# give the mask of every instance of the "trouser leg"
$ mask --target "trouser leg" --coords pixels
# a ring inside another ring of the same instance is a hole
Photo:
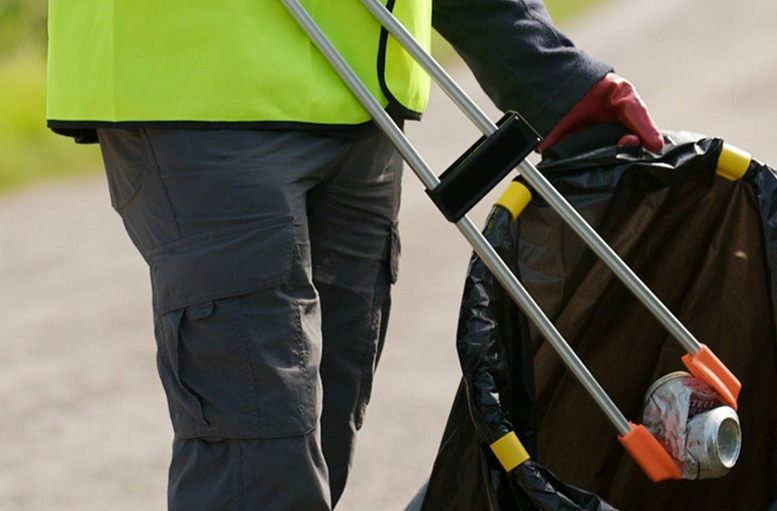
[[[159,373],[167,395],[176,440],[170,477],[170,508],[179,509],[194,501],[198,510],[225,509],[238,500],[244,506],[231,509],[328,511],[331,507],[327,471],[318,439],[322,397],[319,370],[321,351],[320,303],[312,281],[305,195],[348,148],[348,143],[295,133],[156,130],[103,130],[99,133],[114,206],[120,213],[131,237],[151,268]],[[299,485],[308,489],[301,508],[293,498]],[[262,499],[244,499],[224,491],[228,487],[242,495],[267,495]],[[287,448],[304,438],[304,448]],[[262,477],[271,471],[276,477]]]
[[[352,461],[357,431],[361,426],[371,390],[373,376],[383,343],[390,304],[390,285],[395,281],[399,252],[397,225],[401,180],[402,161],[391,144],[380,134],[355,143],[322,185],[311,192],[308,200],[313,261],[313,278],[320,297],[323,314],[323,331],[324,345],[321,369],[324,389],[324,405],[322,419],[322,446],[329,467],[333,506],[337,503],[344,489]]]
[[[373,188],[371,180],[387,181],[399,162],[378,137],[354,142],[299,133],[100,130],[113,205],[121,215],[131,238],[151,267],[160,377],[165,387],[176,437],[170,480],[171,510],[197,501],[199,509],[329,510],[330,506],[329,471],[337,474],[330,493],[337,499],[342,491],[351,458],[355,431],[359,427],[384,329],[396,242],[395,227],[399,180]],[[319,364],[322,368],[327,411],[322,419]],[[309,490],[298,502],[280,497],[293,496],[300,485]],[[322,327],[325,345],[332,341],[322,362]],[[238,501],[243,507],[224,507]]]
[[[168,494],[170,511],[237,511],[244,510],[267,511],[303,511],[323,509],[322,495],[328,494],[329,490],[325,480],[320,479],[320,473],[326,473],[326,465],[320,450],[318,430],[306,435],[286,438],[264,439],[225,439],[216,441],[201,439],[178,439],[174,441]]]

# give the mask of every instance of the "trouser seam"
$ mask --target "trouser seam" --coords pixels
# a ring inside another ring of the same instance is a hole
[[[255,421],[253,426],[245,429],[254,433],[260,429],[260,424],[261,420],[260,413],[260,404],[258,398],[258,391],[256,387],[257,373],[252,357],[249,335],[247,329],[247,321],[244,302],[241,298],[237,303],[240,316],[239,332],[238,337],[244,342],[241,348],[246,358],[246,365],[245,369],[248,373],[252,384],[250,388],[246,390],[244,400],[244,406],[249,410]]]
[[[390,285],[387,280],[384,286],[380,281],[387,278],[383,272],[387,271],[385,255],[389,249],[388,257],[391,257],[390,252],[391,237],[389,231],[384,248],[384,259],[378,272],[372,288],[374,291],[370,313],[370,321],[366,334],[370,342],[364,353],[361,363],[362,371],[357,402],[358,407],[355,426],[360,429],[363,424],[367,403],[367,396],[370,392],[373,378],[376,370],[375,363],[380,342],[380,323],[377,317],[383,310],[382,304]],[[370,366],[366,365],[372,359]]]
[[[167,184],[162,176],[162,172],[151,140],[148,134],[148,130],[145,129],[140,131],[150,152],[152,165],[162,186],[167,204],[173,221],[178,238],[182,238],[181,230],[177,216],[174,209]]]
[[[401,164],[394,175],[395,181],[391,200],[394,205],[391,222],[386,235],[382,258],[372,289],[374,290],[369,327],[367,333],[371,342],[362,359],[362,373],[357,403],[358,407],[355,425],[359,430],[362,426],[365,418],[367,402],[371,393],[375,373],[377,369],[378,352],[380,348],[380,341],[381,329],[378,315],[383,313],[384,303],[391,288],[390,267],[392,263],[392,230],[397,221],[398,199],[401,188]],[[367,367],[370,355],[372,359],[370,367]],[[389,160],[387,167],[393,165]]]
[[[238,494],[236,500],[237,507],[236,508],[237,511],[244,511],[245,507],[244,496],[245,492],[243,472],[243,442],[239,440],[235,440],[235,442],[238,446],[238,450],[239,454],[238,459],[237,476]]]

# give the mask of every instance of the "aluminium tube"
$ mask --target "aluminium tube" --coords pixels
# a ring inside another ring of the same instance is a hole
[[[527,181],[573,229],[678,341],[689,354],[696,355],[702,346],[687,329],[606,243],[601,238],[568,202],[530,162],[524,161],[519,166],[519,171]],[[495,125],[451,78],[443,68],[437,63],[379,0],[360,0],[365,6],[408,52],[430,75],[440,87],[487,137],[497,129]]]
[[[539,328],[566,364],[610,420],[620,435],[626,435],[632,430],[625,417],[580,360],[551,322],[469,218],[465,216],[456,225],[477,253],[524,312]],[[372,95],[314,21],[297,0],[280,0],[328,60],[344,81],[396,147],[427,189],[432,189],[439,184],[439,180],[377,101]]]
[[[378,0],[360,0],[363,4],[381,24],[408,52],[418,64],[422,66],[446,94],[484,135],[488,136],[496,131],[497,127],[485,113],[469,97],[440,65],[418,42],[385,6]]]
[[[521,309],[539,329],[569,369],[594,400],[615,427],[620,436],[625,436],[632,430],[629,422],[572,349],[564,338],[494,249],[466,215],[456,225],[495,277]]]
[[[542,173],[528,162],[524,161],[518,167],[521,174],[531,186],[540,195],[563,217],[565,221],[588,245],[631,291],[678,341],[689,354],[695,355],[700,351],[701,345],[685,326],[680,322],[666,306],[617,254],[548,181]]]
[[[293,17],[322,53],[350,90],[392,142],[417,175],[427,189],[434,189],[440,182],[438,178],[414,149],[408,140],[344,59],[339,52],[310,16],[298,0],[280,0],[285,6]]]

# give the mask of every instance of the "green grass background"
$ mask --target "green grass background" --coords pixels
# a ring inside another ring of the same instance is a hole
[[[545,4],[555,23],[561,25],[563,29],[563,24],[575,16],[581,13],[596,4],[602,4],[605,0],[546,0]]]
[[[4,34],[15,38],[16,43],[0,40],[0,191],[6,191],[44,179],[59,178],[95,172],[101,168],[99,149],[95,146],[78,146],[69,139],[55,135],[45,128],[45,53],[42,48],[43,30],[40,23],[41,15],[39,11],[37,24],[31,23],[27,26],[20,23],[13,24],[16,34],[6,29]],[[555,22],[561,25],[591,6],[606,0],[547,0],[546,4]],[[444,61],[449,60],[453,51],[438,37],[435,41],[435,53]],[[0,7],[0,22],[4,13]],[[15,14],[6,7],[9,16]],[[18,3],[14,7],[21,10]]]
[[[45,126],[45,91],[46,83],[45,56],[40,51],[26,50],[18,52],[0,61],[0,190],[7,190],[47,178],[76,175],[95,171],[100,168],[99,148],[95,147],[76,146],[72,140],[57,136],[50,132]]]

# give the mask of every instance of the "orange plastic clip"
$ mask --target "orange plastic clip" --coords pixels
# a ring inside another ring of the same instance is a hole
[[[658,441],[643,425],[636,425],[630,422],[631,430],[628,434],[617,436],[620,442],[651,481],[656,482],[671,479],[681,479],[681,473],[669,454]]]
[[[704,381],[714,388],[723,403],[737,411],[737,401],[739,393],[741,389],[741,383],[734,375],[717,357],[706,345],[702,344],[699,352],[694,355],[688,354],[682,357],[682,361],[692,374],[695,377]]]

